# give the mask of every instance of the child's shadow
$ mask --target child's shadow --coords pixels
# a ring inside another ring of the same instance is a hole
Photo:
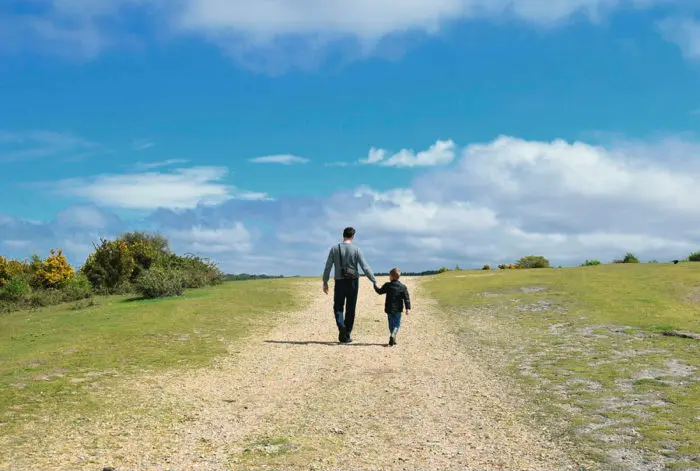
[[[353,346],[358,347],[381,346],[385,346],[388,344],[376,343],[368,343],[354,342],[347,344],[340,344],[339,342],[325,341],[291,341],[269,340],[264,340],[265,343],[279,344],[298,345],[315,345],[338,346]]]

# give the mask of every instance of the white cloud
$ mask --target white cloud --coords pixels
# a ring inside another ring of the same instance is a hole
[[[303,164],[309,162],[309,159],[289,154],[281,154],[277,155],[264,156],[250,159],[250,162],[257,163],[273,163],[286,165],[297,164]]]
[[[241,222],[237,222],[232,225],[215,228],[214,229],[197,226],[187,230],[176,230],[168,232],[167,236],[171,237],[175,245],[181,245],[187,250],[194,253],[213,254],[233,252],[242,253],[250,251],[252,247],[251,234]]]
[[[211,36],[242,35],[254,42],[263,43],[285,36],[314,35],[337,37],[356,37],[366,41],[374,41],[391,34],[408,31],[419,31],[434,33],[450,20],[476,18],[514,17],[538,24],[551,24],[577,13],[583,13],[594,19],[622,4],[647,4],[663,2],[649,0],[641,2],[598,0],[561,0],[554,2],[538,0],[413,0],[398,3],[390,0],[308,0],[304,2],[292,2],[284,0],[272,0],[264,2],[248,0],[188,0],[178,19],[179,25],[186,30],[202,32]]]
[[[119,0],[105,1],[83,0],[34,0],[38,13],[0,16],[0,44],[6,49],[22,50],[35,45],[60,54],[72,53],[88,58],[94,57],[106,48],[135,44],[146,39],[142,31],[132,29],[125,17],[135,12],[144,13],[154,19],[152,23],[158,37],[196,34],[218,45],[249,67],[278,71],[289,66],[309,67],[319,62],[314,56],[323,56],[331,44],[352,45],[354,55],[366,55],[372,52],[381,41],[410,32],[436,34],[446,25],[461,20],[521,20],[536,26],[547,28],[565,23],[571,16],[583,14],[593,22],[616,10],[630,7],[641,8],[657,5],[685,5],[687,0],[418,0],[398,2],[391,0],[307,0],[301,1],[279,0]],[[259,59],[267,55],[271,60]]]
[[[98,150],[100,146],[95,143],[68,133],[40,130],[22,131],[16,132],[0,130],[0,162],[24,161],[33,159],[50,157],[75,158],[84,157]]]
[[[133,166],[134,170],[141,171],[146,171],[151,170],[157,168],[185,164],[190,161],[183,159],[169,159],[164,161],[148,162],[138,162]]]
[[[2,240],[2,245],[8,248],[15,249],[21,249],[25,248],[29,246],[29,241],[23,240],[4,240],[3,242]]]
[[[227,168],[217,167],[193,167],[176,169],[168,173],[158,173],[154,172],[112,175],[101,175],[87,179],[71,179],[59,181],[55,186],[59,192],[67,196],[74,196],[88,199],[96,204],[108,207],[143,210],[154,210],[160,208],[182,209],[193,208],[199,205],[215,205],[239,196],[246,199],[260,199],[267,195],[260,193],[240,192],[233,187],[220,182],[229,174]]]
[[[700,21],[693,18],[685,17],[671,17],[659,23],[658,27],[661,33],[667,40],[676,44],[685,58],[691,60],[696,60],[700,59]]]
[[[84,230],[102,229],[108,226],[114,220],[94,206],[74,206],[58,213],[54,221],[55,225],[63,229],[73,229],[77,228]]]
[[[427,150],[417,153],[411,150],[404,149],[393,155],[387,157],[388,152],[383,149],[372,148],[369,152],[368,158],[360,161],[363,164],[375,164],[384,166],[399,167],[424,167],[446,165],[452,162],[455,156],[455,143],[451,140],[445,141],[439,140]]]
[[[695,183],[700,177],[700,144],[694,141],[668,137],[655,142],[632,142],[621,140],[600,145],[560,140],[533,141],[503,135],[489,142],[469,144],[459,151],[459,160],[449,168],[427,168],[419,177],[397,188],[380,190],[367,186],[327,195],[261,202],[240,200],[242,192],[221,184],[222,174],[210,168],[190,169],[196,177],[184,178],[182,169],[168,174],[147,173],[125,176],[116,183],[102,176],[79,182],[80,186],[99,193],[100,183],[119,187],[138,202],[166,198],[165,207],[192,207],[184,211],[160,211],[146,222],[170,237],[176,250],[214,255],[226,271],[320,275],[329,247],[340,239],[343,227],[351,225],[357,229],[356,243],[361,246],[372,268],[382,271],[397,265],[408,271],[459,265],[466,267],[512,262],[527,254],[545,255],[554,265],[575,264],[594,258],[609,262],[631,250],[642,259],[674,260],[699,249],[700,189]],[[0,233],[5,241],[32,241],[29,246],[11,249],[16,253],[40,247],[42,252],[64,239],[83,246],[97,233],[112,231],[110,216],[87,210],[71,210],[67,223],[40,226],[0,215]],[[203,204],[197,189],[209,185],[222,189],[202,192],[216,199],[239,198],[216,206]],[[191,197],[171,200],[166,196],[173,192]],[[86,235],[73,234],[83,224]],[[57,236],[48,229],[63,229]],[[254,193],[250,199],[265,197]]]
[[[155,146],[155,142],[145,139],[137,139],[133,141],[132,146],[134,150],[141,151],[146,150]]]

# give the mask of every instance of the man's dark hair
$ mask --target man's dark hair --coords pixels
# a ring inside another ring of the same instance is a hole
[[[354,237],[355,233],[356,232],[354,228],[350,227],[346,227],[343,232],[343,238],[348,239],[350,239]]]

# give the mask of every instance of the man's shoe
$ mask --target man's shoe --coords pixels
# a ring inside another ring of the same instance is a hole
[[[338,340],[340,343],[345,343],[347,340],[347,334],[346,329],[344,326],[339,329],[339,333]]]

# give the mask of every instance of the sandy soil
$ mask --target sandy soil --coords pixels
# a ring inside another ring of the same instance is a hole
[[[304,282],[305,311],[284,315],[280,324],[269,333],[256,333],[231,347],[230,354],[204,369],[171,372],[118,383],[94,393],[106,405],[95,419],[38,425],[35,439],[16,446],[2,469],[80,469],[101,470],[105,465],[120,470],[326,469],[427,470],[551,470],[576,469],[564,453],[540,431],[522,423],[516,410],[523,404],[500,379],[466,354],[442,316],[436,316],[436,304],[420,295],[419,280],[407,279],[414,305],[413,313],[404,318],[397,347],[387,347],[388,333],[382,298],[374,293],[369,282],[362,280],[353,345],[339,345],[331,310],[332,296],[321,293],[320,282]],[[139,407],[123,410],[124,397]]]

